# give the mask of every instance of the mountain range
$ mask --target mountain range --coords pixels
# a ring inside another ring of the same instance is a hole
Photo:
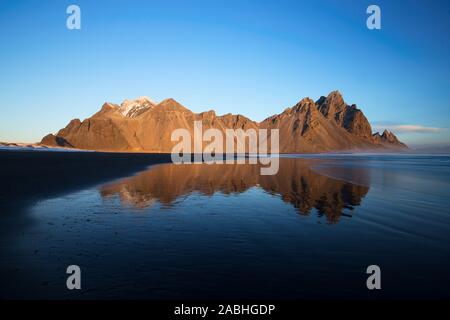
[[[215,128],[223,132],[227,129],[279,129],[279,137],[280,153],[313,153],[347,151],[370,151],[400,150],[408,148],[393,133],[386,130],[382,133],[373,133],[369,122],[357,105],[347,105],[339,91],[333,91],[327,96],[322,96],[316,102],[309,98],[304,98],[295,105],[258,123],[240,115],[227,114],[219,116],[212,110],[200,113],[194,113],[173,99],[167,99],[157,103],[146,97],[125,101],[119,105],[112,103],[104,103],[100,111],[82,121],[78,119],[71,120],[68,125],[56,134],[49,134],[42,139],[41,145],[103,151],[170,153],[176,142],[171,142],[171,134],[175,129],[184,128],[193,134],[195,121],[202,121],[203,130]]]

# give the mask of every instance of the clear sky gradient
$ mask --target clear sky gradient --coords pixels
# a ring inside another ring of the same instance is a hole
[[[316,99],[336,89],[341,91],[347,103],[358,105],[376,128],[393,128],[402,140],[410,144],[450,143],[450,1],[349,1],[212,0],[204,1],[184,0],[144,1],[60,0],[46,1],[0,0],[0,90],[1,94],[0,141],[34,142],[66,125],[70,119],[88,117],[97,111],[105,101],[119,103],[125,99],[146,96],[158,101],[171,96],[195,112],[213,109],[220,113],[239,113],[258,121],[282,111],[306,96]],[[382,30],[369,30],[366,26],[366,7],[374,3],[381,7]],[[66,9],[71,3],[81,7],[81,30],[67,30],[66,25]]]

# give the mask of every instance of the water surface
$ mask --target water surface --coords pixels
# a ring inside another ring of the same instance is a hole
[[[289,157],[280,159],[280,170],[276,176],[261,176],[259,165],[158,164],[129,177],[118,179],[38,201],[19,214],[27,219],[1,236],[1,295],[5,298],[143,298],[155,299],[178,298],[421,298],[450,297],[449,283],[450,223],[449,198],[450,156],[402,156],[346,155],[327,156]],[[68,291],[65,287],[65,268],[73,263],[82,268],[82,291]],[[380,265],[382,272],[382,291],[369,291],[366,287],[366,267],[373,264]]]

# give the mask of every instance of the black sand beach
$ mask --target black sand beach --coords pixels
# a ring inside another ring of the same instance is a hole
[[[128,176],[133,173],[140,171],[151,165],[170,161],[170,154],[120,153],[88,152],[8,151],[0,151],[0,197],[0,208],[19,210],[35,201],[57,196],[71,191],[80,189],[109,180]]]
[[[169,154],[138,154],[82,152],[4,152],[0,153],[1,198],[0,203],[0,298],[11,299],[334,299],[448,298],[449,236],[448,210],[450,165],[448,156],[380,155],[296,155],[280,158],[280,170],[275,176],[262,176],[256,165],[172,165]],[[377,264],[382,270],[382,292],[366,290],[367,266]],[[77,264],[82,270],[82,289],[71,291],[66,288],[66,267]]]

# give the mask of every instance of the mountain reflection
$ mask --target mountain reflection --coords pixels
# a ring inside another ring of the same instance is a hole
[[[212,164],[189,164],[181,165],[167,164],[154,166],[148,170],[137,175],[102,187],[100,193],[105,198],[118,195],[123,204],[131,205],[137,208],[147,208],[158,202],[165,206],[171,206],[182,197],[195,192],[210,196],[217,192],[225,194],[241,193],[253,187],[258,187],[271,194],[280,196],[282,200],[293,205],[300,215],[309,215],[314,207],[320,216],[325,215],[329,223],[337,223],[344,213],[344,209],[352,209],[360,204],[362,199],[369,192],[367,172],[361,169],[339,168],[339,175],[347,175],[355,181],[354,177],[358,176],[358,181],[365,181],[362,185],[331,178],[333,169],[332,165],[324,167],[327,176],[317,173],[311,166],[319,163],[315,160],[281,158],[279,172],[272,176],[260,176],[260,166],[247,164]]]

